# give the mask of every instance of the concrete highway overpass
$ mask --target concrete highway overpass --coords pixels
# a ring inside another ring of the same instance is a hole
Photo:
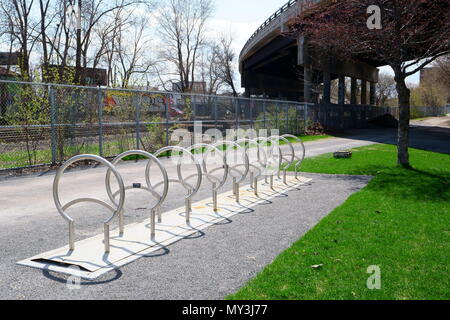
[[[262,96],[270,98],[281,98],[301,101],[330,103],[331,91],[331,80],[339,79],[339,93],[338,104],[345,105],[345,83],[346,77],[351,79],[351,85],[350,104],[375,105],[375,85],[378,81],[378,68],[382,63],[364,60],[340,61],[331,55],[324,59],[319,59],[313,47],[307,45],[307,39],[300,37],[286,36],[287,26],[293,19],[304,11],[304,0],[291,0],[266,20],[250,38],[240,53],[239,64],[242,81],[241,85],[245,90],[246,96]],[[326,1],[316,0],[317,5],[326,5]]]

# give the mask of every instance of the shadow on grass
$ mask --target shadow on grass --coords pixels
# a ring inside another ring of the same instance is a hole
[[[386,169],[379,175],[374,180],[367,188],[380,193],[385,196],[394,198],[400,196],[404,199],[410,199],[416,201],[450,202],[450,174],[446,174],[441,172],[435,172],[431,170],[426,171],[413,168],[407,169],[396,168],[396,169]]]

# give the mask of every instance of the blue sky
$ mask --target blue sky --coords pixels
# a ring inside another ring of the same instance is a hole
[[[233,36],[235,44],[234,45],[236,52],[239,53],[246,41],[257,28],[278,9],[288,2],[286,0],[216,0],[216,10],[211,23],[215,28],[214,29],[224,33],[230,32]],[[409,83],[419,84],[419,74],[417,74],[407,79]],[[380,72],[393,73],[390,67],[382,67]]]

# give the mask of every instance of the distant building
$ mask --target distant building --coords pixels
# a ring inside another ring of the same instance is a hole
[[[206,92],[206,82],[202,81],[194,81],[192,85],[192,90],[188,91],[191,93],[200,94],[205,94]],[[181,82],[177,82],[172,84],[172,91],[175,92],[180,92],[182,91],[182,87]],[[191,83],[189,83],[189,86],[191,86]]]
[[[54,83],[67,83],[69,79],[75,75],[76,68],[72,66],[48,65],[49,74],[46,75],[46,81]],[[107,73],[107,69],[93,68],[82,68],[81,71],[82,75],[84,78],[84,83],[88,86],[106,86],[108,82]]]
[[[20,77],[20,75],[6,68],[0,66],[0,79],[3,80],[10,80],[19,79]]]

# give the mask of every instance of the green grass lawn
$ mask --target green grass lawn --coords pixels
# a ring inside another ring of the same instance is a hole
[[[235,294],[227,299],[449,299],[450,249],[449,243],[450,229],[450,155],[441,154],[411,149],[412,170],[396,167],[396,148],[390,145],[376,145],[356,149],[352,159],[335,159],[329,154],[306,160],[301,171],[332,174],[373,175],[374,179],[361,191],[353,195],[341,206],[337,208],[252,280]],[[366,285],[369,275],[366,270],[373,265],[381,267],[381,290],[369,290]]]

